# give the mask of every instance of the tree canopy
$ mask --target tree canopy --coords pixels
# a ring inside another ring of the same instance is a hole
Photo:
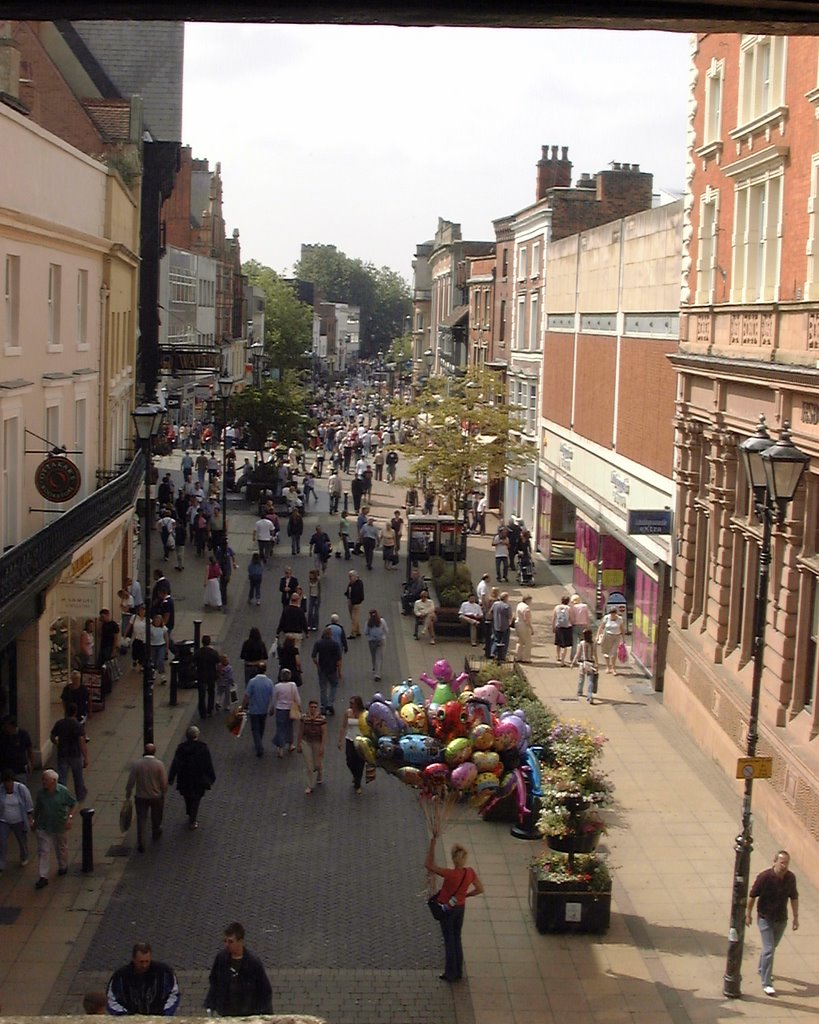
[[[301,257],[294,268],[294,273],[300,280],[312,282],[323,301],[347,303],[361,307],[360,328],[361,352],[365,357],[386,351],[394,338],[399,337],[405,332],[407,318],[411,313],[411,300],[409,284],[399,274],[387,267],[376,268],[373,264],[349,257],[333,245],[325,244],[303,245]]]
[[[473,489],[476,471],[486,471],[488,479],[504,475],[508,470],[525,465],[536,457],[535,445],[519,436],[522,420],[518,409],[504,402],[501,375],[485,370],[473,369],[460,379],[433,377],[412,403],[395,403],[391,409],[392,414],[412,423],[413,434],[401,448],[411,461],[413,472],[435,491],[446,496],[455,515],[459,514],[463,500]]]
[[[254,450],[261,454],[267,447],[267,440],[274,432],[279,442],[286,444],[303,438],[307,417],[304,412],[307,401],[307,396],[294,371],[287,370],[280,381],[266,381],[261,388],[249,388],[232,395],[229,400],[228,410],[229,418],[247,424]]]
[[[310,352],[312,345],[312,333],[313,311],[309,305],[300,301],[291,285],[279,277],[274,270],[254,260],[249,260],[243,266],[243,273],[247,275],[249,284],[261,287],[265,295],[265,333],[264,340],[265,354],[271,366],[282,375],[289,369],[295,369],[305,366],[305,352]]]

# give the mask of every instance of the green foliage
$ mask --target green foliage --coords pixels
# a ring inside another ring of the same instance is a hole
[[[307,304],[299,301],[291,285],[284,281],[270,268],[252,260],[243,264],[243,273],[247,275],[249,283],[259,287],[265,292],[265,354],[271,366],[282,374],[289,369],[305,368],[305,353],[310,351],[312,344],[312,331],[313,309]]]
[[[261,389],[249,388],[231,396],[228,407],[229,416],[233,419],[248,425],[254,449],[259,453],[265,452],[270,434],[275,434],[280,443],[288,444],[303,437],[306,419],[303,409],[306,403],[306,394],[299,384],[294,374],[287,371],[282,380],[267,382]]]
[[[475,470],[488,469],[490,478],[532,461],[536,456],[535,445],[518,437],[522,422],[516,409],[498,400],[503,388],[495,373],[475,368],[462,379],[434,377],[413,403],[395,403],[390,410],[392,414],[413,422],[413,434],[401,448],[412,464],[413,472],[433,490],[448,497],[452,510],[461,510],[464,497],[472,490]]]
[[[399,367],[408,361],[412,356],[412,336],[409,334],[404,334],[399,337],[393,338],[392,342],[386,354],[385,360],[388,362],[393,362]]]
[[[458,608],[468,597],[473,591],[471,575],[468,566],[462,563],[455,563],[436,557],[429,561],[436,563],[432,569],[433,579],[440,606],[447,608]]]
[[[568,887],[577,886],[581,892],[586,889],[592,892],[610,892],[612,885],[611,875],[604,859],[596,853],[585,855],[575,855],[571,861],[562,854],[547,852],[533,859],[532,864],[540,880],[563,884]]]
[[[360,338],[362,356],[367,356],[386,351],[391,341],[403,332],[407,316],[411,314],[411,302],[409,285],[400,275],[386,267],[377,268],[372,264],[348,257],[333,245],[317,244],[302,247],[302,255],[293,271],[300,280],[313,282],[321,299],[330,302],[346,302],[360,307]]]

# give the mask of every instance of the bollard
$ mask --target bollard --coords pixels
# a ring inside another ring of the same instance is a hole
[[[194,619],[193,626],[194,624],[194,650],[199,650],[201,643],[201,634],[202,620],[198,619]]]
[[[343,495],[343,510],[346,514],[348,512],[349,498],[349,494],[345,491]]]
[[[171,660],[170,673],[170,683],[169,706],[173,707],[177,706],[178,675],[179,669],[179,660],[175,658]]]
[[[83,873],[92,873],[94,869],[93,846],[93,817],[96,811],[92,808],[83,808],[80,812],[82,823],[82,867],[81,869]]]

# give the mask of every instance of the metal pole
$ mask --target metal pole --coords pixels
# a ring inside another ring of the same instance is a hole
[[[143,744],[153,743],[154,710],[153,705],[153,669],[150,656],[150,618],[151,556],[150,552],[151,526],[151,514],[150,501],[152,458],[151,450],[152,440],[150,436],[144,443],[143,451],[145,463],[145,501],[142,543],[144,560],[143,576],[145,589],[144,594],[147,609],[146,646],[143,663]]]
[[[729,998],[741,998],[741,970],[744,947],[746,912],[753,841],[751,808],[752,804],[753,778],[748,776],[745,781],[742,809],[742,830],[735,840],[735,861],[733,878],[728,951],[722,993]],[[752,689],[747,738],[747,757],[755,757],[758,737],[758,718],[764,655],[764,646],[767,612],[772,522],[776,513],[766,491],[764,502],[757,505],[757,512],[761,516],[763,526],[754,614],[753,666]]]
[[[94,869],[93,844],[93,817],[96,811],[92,808],[83,808],[80,812],[80,816],[82,820],[81,851],[82,849],[82,865],[81,869],[83,873],[92,873]]]
[[[228,398],[222,397],[223,413],[223,453],[222,476],[222,508],[223,530],[224,541],[223,542],[223,557],[226,556],[228,540],[228,525],[226,489],[227,445],[227,412]]]

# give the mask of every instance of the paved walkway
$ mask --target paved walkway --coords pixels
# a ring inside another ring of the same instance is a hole
[[[81,992],[104,982],[113,967],[127,959],[131,943],[147,934],[159,955],[176,964],[185,993],[182,1011],[196,1014],[223,923],[235,916],[246,921],[249,945],[263,954],[275,985],[275,1010],[313,1012],[334,1024],[405,1021],[409,1024],[636,1022],[682,1024],[756,1018],[772,1022],[801,1019],[819,1012],[817,977],[819,902],[816,891],[801,885],[801,931],[786,933],[776,957],[777,999],[762,996],[754,969],[759,946],[755,927],[747,933],[743,1001],[721,999],[735,831],[739,828],[740,791],[685,738],[638,672],[601,678],[600,702],[591,708],[576,701],[574,673],[555,667],[547,618],[565,583],[541,566],[534,594],[535,661],[526,672],[541,697],[563,716],[593,720],[609,738],[604,765],[618,786],[607,842],[615,879],[611,930],[604,936],[542,936],[535,931],[527,903],[527,862],[538,845],[511,839],[507,826],[468,817],[453,826],[445,841],[464,840],[487,894],[470,902],[464,933],[468,980],[450,988],[437,981],[442,955],[441,940],[421,898],[425,833],[410,792],[385,774],[358,799],[353,796],[342,758],[331,743],[325,791],[307,799],[299,759],[252,758],[249,736],[235,742],[215,719],[203,731],[217,758],[218,785],[204,800],[198,833],[186,831],[179,795],[169,797],[164,838],[143,856],[124,849],[116,822],[129,762],[141,751],[140,679],[126,675],[91,728],[90,800],[95,808],[96,872],[81,875],[78,840],[73,840],[71,873],[36,893],[34,868],[17,868],[13,850],[0,884],[0,1002],[6,1015],[78,1012]],[[192,637],[194,617],[238,666],[238,649],[249,625],[258,622],[271,637],[280,606],[271,579],[259,613],[241,601],[253,517],[233,501],[229,529],[241,566],[232,584],[230,614],[201,611],[202,563],[190,557],[185,573],[171,573],[177,604],[177,637]],[[446,657],[456,666],[471,649],[462,641],[440,640],[436,648],[412,640],[411,619],[400,617],[397,598],[403,573],[386,574],[381,565],[363,576],[369,603],[377,604],[392,628],[383,688]],[[180,691],[180,706],[170,709],[163,688],[157,688],[156,741],[166,760],[195,712],[195,691]],[[374,692],[365,646],[351,645],[345,694]],[[323,590],[321,619],[343,609],[346,564],[333,559]],[[766,866],[779,844],[758,825],[752,871]],[[492,565],[488,539],[469,539],[475,579]],[[382,515],[397,507],[399,489],[376,483],[374,508]],[[272,578],[289,562],[280,545]],[[292,559],[297,575],[305,575],[309,558]],[[305,691],[315,690],[315,675],[307,668]]]

